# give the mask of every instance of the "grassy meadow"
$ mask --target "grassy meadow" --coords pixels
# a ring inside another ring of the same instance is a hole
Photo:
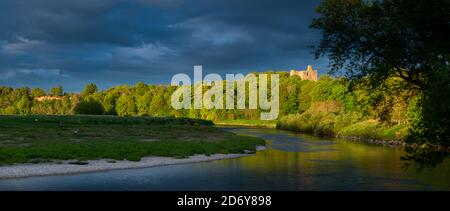
[[[63,160],[72,160],[81,161],[95,159],[102,159],[138,161],[145,156],[165,156],[181,158],[196,154],[202,154],[209,155],[217,153],[227,154],[232,153],[242,153],[246,151],[254,151],[256,146],[265,144],[264,140],[258,138],[236,135],[230,132],[223,131],[213,126],[212,121],[183,118],[143,117],[90,116],[86,115],[60,116],[18,116],[9,115],[0,117],[0,165],[21,163],[56,162]]]

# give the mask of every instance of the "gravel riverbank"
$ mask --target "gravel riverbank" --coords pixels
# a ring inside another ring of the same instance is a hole
[[[81,173],[91,172],[95,172],[121,169],[142,168],[154,167],[159,166],[191,163],[217,160],[241,157],[255,155],[253,154],[215,154],[210,156],[200,155],[196,155],[181,159],[169,157],[145,157],[141,159],[142,160],[137,162],[122,160],[124,161],[112,161],[107,159],[86,161],[85,165],[75,164],[69,164],[74,161],[66,161],[60,164],[54,163],[24,164],[20,164],[9,166],[0,166],[0,179],[5,179],[38,176],[44,176]],[[257,147],[257,150],[263,150],[266,148],[261,146],[262,147]]]

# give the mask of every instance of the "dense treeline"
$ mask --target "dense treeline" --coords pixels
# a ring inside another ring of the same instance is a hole
[[[354,86],[344,78],[334,79],[326,75],[321,76],[317,82],[311,81],[303,81],[298,77],[289,77],[286,72],[280,72],[280,111],[278,124],[280,128],[300,131],[323,135],[357,136],[378,139],[403,139],[406,135],[408,126],[415,114],[414,102],[418,97],[417,90],[407,88],[407,84],[402,79],[393,77],[377,88],[370,88],[364,81]],[[48,94],[44,90],[37,88],[18,88],[0,87],[0,114],[101,114],[125,116],[166,116],[185,117],[216,120],[228,120],[241,119],[258,120],[260,116],[260,110],[246,109],[242,110],[236,109],[229,110],[225,109],[177,110],[173,109],[170,104],[171,96],[177,87],[160,85],[148,85],[140,82],[133,86],[123,85],[100,91],[95,84],[88,84],[81,93],[64,93],[61,86],[52,88]]]

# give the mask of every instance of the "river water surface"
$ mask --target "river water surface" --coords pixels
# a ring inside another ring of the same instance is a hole
[[[105,172],[57,176],[33,177],[28,178],[0,180],[0,190],[450,190],[450,163],[449,159],[435,169],[425,169],[419,172],[413,169],[405,170],[404,165],[400,158],[404,153],[404,149],[380,146],[341,140],[329,140],[306,135],[272,129],[233,127],[224,127],[225,130],[229,130],[239,134],[258,136],[267,140],[267,150],[257,152],[255,155],[240,158],[198,163],[166,166],[141,169],[116,170]]]

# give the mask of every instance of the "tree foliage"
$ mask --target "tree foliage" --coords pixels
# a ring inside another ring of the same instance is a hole
[[[449,20],[450,2],[446,0],[419,0],[415,1],[405,0],[385,0],[381,1],[373,0],[324,0],[316,11],[321,15],[312,22],[311,27],[321,30],[323,36],[319,46],[317,45],[316,56],[325,55],[329,57],[333,72],[337,72],[343,68],[351,78],[361,78],[368,75],[372,75],[375,83],[390,76],[394,75],[402,78],[410,83],[422,88],[426,85],[432,73],[436,71],[433,67],[437,64],[441,66],[448,65],[449,61],[448,55],[450,51]]]
[[[98,88],[96,84],[90,83],[88,84],[87,84],[81,94],[83,96],[88,96],[93,94],[97,92],[98,90]]]
[[[50,94],[53,96],[58,97],[63,95],[63,89],[61,85],[56,86],[58,87],[52,87],[50,90]]]
[[[368,95],[360,97],[367,102],[373,102],[379,109],[375,112],[382,121],[401,121],[406,105],[398,106],[398,99],[392,99],[387,95],[395,95],[401,98],[413,96],[407,100],[414,100],[414,107],[410,107],[409,112],[411,127],[408,142],[422,145],[421,149],[411,148],[410,158],[431,166],[442,161],[448,154],[448,148],[450,144],[450,127],[448,102],[450,90],[449,66],[450,62],[450,0],[418,0],[414,1],[404,0],[324,0],[316,11],[321,15],[312,21],[311,27],[322,31],[322,39],[316,50],[316,57],[328,56],[333,73],[344,71],[350,79],[370,79],[370,85],[374,87],[384,89],[379,96]],[[389,84],[388,79],[394,75],[402,79],[417,92],[413,95],[407,94],[405,87],[384,87],[379,85]],[[437,147],[435,145],[444,147],[443,153],[434,155],[428,154],[434,150],[423,150]],[[359,102],[359,107],[368,104]]]
[[[91,97],[89,97],[85,99],[77,104],[74,109],[74,113],[77,114],[100,115],[104,114],[105,111],[103,105],[97,100]]]

